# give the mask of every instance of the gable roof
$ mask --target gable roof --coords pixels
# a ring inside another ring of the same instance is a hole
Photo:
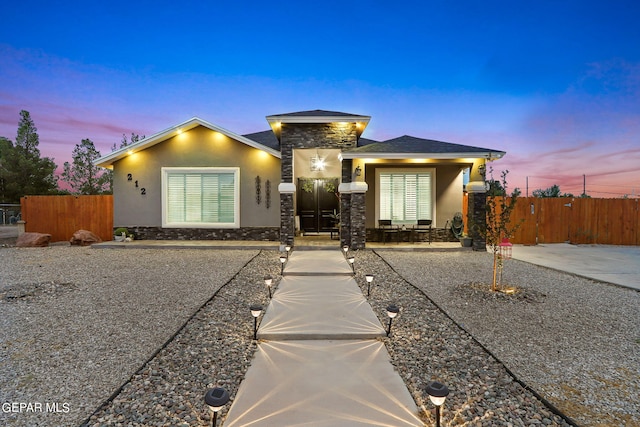
[[[343,159],[353,159],[357,158],[370,159],[389,159],[422,158],[447,159],[452,158],[477,158],[498,159],[506,155],[503,151],[471,146],[427,139],[405,135],[400,137],[381,142],[375,142],[342,152]]]
[[[96,160],[96,165],[102,167],[111,167],[113,163],[133,153],[141,151],[168,139],[181,133],[195,128],[201,126],[220,133],[230,138],[252,147],[266,152],[277,158],[282,158],[279,149],[264,145],[257,141],[227,130],[197,117],[195,117],[143,139],[135,143],[119,149]]]

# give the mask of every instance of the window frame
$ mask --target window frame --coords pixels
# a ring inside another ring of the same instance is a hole
[[[382,219],[380,215],[382,201],[380,179],[381,174],[423,174],[427,173],[430,174],[430,205],[431,207],[430,218],[416,218],[416,221],[397,221],[390,218],[392,220],[392,224],[402,225],[403,224],[416,224],[418,219],[431,219],[435,224],[436,210],[436,168],[376,168],[376,192],[375,215],[375,223],[378,224],[380,219]]]
[[[161,202],[162,208],[162,228],[200,228],[223,229],[240,228],[240,167],[161,167],[162,198]],[[234,221],[230,223],[210,222],[168,222],[168,207],[169,195],[168,176],[173,173],[192,174],[198,174],[202,175],[211,174],[225,174],[234,173]]]

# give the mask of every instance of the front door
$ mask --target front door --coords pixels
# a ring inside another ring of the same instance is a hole
[[[312,178],[298,178],[297,207],[297,212],[300,218],[300,227],[303,232],[329,232],[337,226],[336,213],[339,212],[339,200],[337,195],[337,191],[339,182],[339,178],[324,178],[320,179]]]

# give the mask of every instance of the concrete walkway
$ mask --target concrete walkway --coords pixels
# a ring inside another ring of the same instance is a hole
[[[391,364],[389,355],[383,343],[375,338],[385,336],[385,331],[362,294],[341,252],[337,249],[330,251],[294,251],[286,265],[284,275],[265,313],[258,331],[259,342],[257,351],[224,422],[224,427],[239,426],[422,426],[416,406],[404,383]]]
[[[587,245],[560,244],[541,244],[534,246],[514,245],[512,253],[513,258],[531,263],[593,279],[635,289],[640,290],[640,246]]]

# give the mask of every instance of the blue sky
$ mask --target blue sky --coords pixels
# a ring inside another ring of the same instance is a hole
[[[269,129],[264,116],[301,110],[326,109],[373,116],[364,137],[382,140],[405,134],[507,151],[507,156],[493,165],[496,170],[509,169],[509,186],[524,189],[527,175],[530,191],[559,183],[563,191],[581,194],[583,173],[587,175],[587,193],[608,198],[640,192],[640,7],[635,1],[557,1],[519,2],[508,1],[334,2],[179,2],[65,2],[63,7],[52,2],[3,2],[0,9],[0,135],[14,140],[21,109],[29,110],[39,130],[41,151],[61,166],[82,138],[90,138],[104,155],[126,133],[153,134],[196,115],[239,134]]]

